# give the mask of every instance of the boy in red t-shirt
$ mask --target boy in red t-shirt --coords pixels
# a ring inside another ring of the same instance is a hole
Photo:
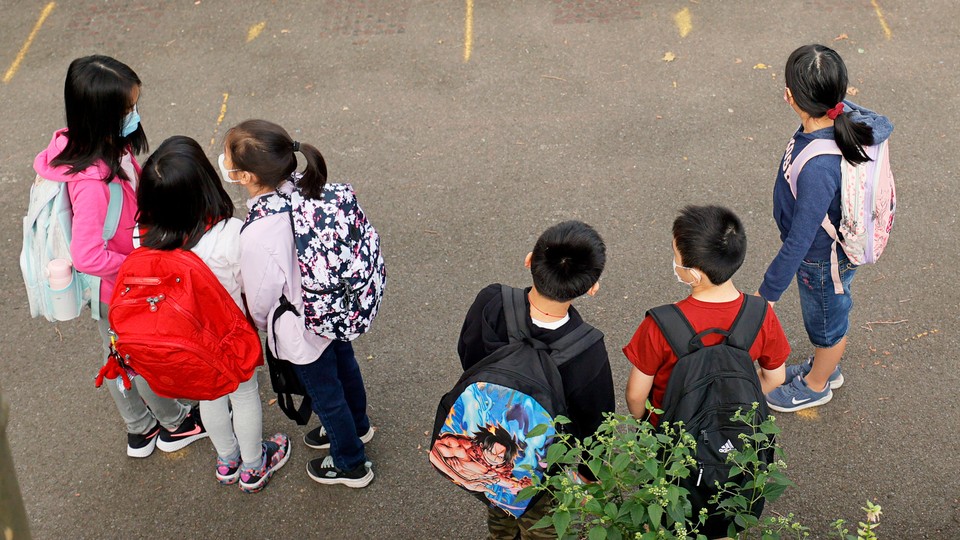
[[[673,222],[673,271],[678,280],[693,289],[690,296],[676,304],[697,333],[712,328],[730,329],[744,300],[744,294],[735,287],[731,278],[745,260],[746,238],[740,219],[729,209],[717,206],[687,206]],[[646,402],[648,398],[654,408],[660,408],[669,379],[677,359],[661,331],[650,316],[646,316],[631,340],[622,350],[633,366],[627,383],[626,398],[629,410],[634,417],[641,419],[647,414]],[[784,363],[790,352],[790,346],[773,308],[767,310],[764,322],[750,350],[750,356],[759,364],[758,373],[764,395],[781,385],[786,377]],[[705,346],[716,345],[723,337],[718,334],[710,334],[702,339]],[[656,425],[659,419],[652,413],[650,421]]]

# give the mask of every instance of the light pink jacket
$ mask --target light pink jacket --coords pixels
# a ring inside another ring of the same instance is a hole
[[[34,164],[35,171],[42,177],[49,180],[68,183],[68,191],[74,212],[70,250],[74,266],[78,271],[101,278],[100,302],[109,303],[114,289],[117,273],[122,262],[133,249],[133,233],[137,208],[135,189],[130,182],[114,177],[109,181],[121,183],[124,196],[118,229],[114,237],[104,245],[102,235],[109,199],[109,189],[104,180],[111,173],[104,162],[99,162],[76,174],[67,174],[68,166],[53,167],[49,163],[65,149],[67,141],[67,129],[62,129],[54,133],[49,146],[37,155]],[[140,165],[133,159],[133,164],[139,177]]]
[[[240,235],[240,272],[243,290],[249,311],[258,329],[267,331],[267,344],[277,357],[301,365],[315,362],[331,341],[307,329],[304,322],[300,273],[289,215],[283,213],[260,218],[245,227]],[[295,307],[300,316],[287,312],[273,326],[272,315],[279,305],[280,295],[285,296]],[[280,191],[292,192],[292,185],[288,182],[281,185]],[[257,198],[247,200],[247,206],[252,207]]]

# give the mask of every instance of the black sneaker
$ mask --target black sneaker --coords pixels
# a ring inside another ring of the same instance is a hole
[[[157,445],[157,440],[161,430],[159,423],[155,423],[153,427],[148,430],[146,434],[127,434],[128,441],[127,452],[127,456],[135,458],[145,458],[151,455]]]
[[[316,449],[330,449],[330,440],[328,434],[323,426],[319,426],[304,435],[304,442],[306,446]],[[364,444],[369,443],[373,438],[375,429],[371,426],[364,434],[359,437]]]
[[[198,408],[194,405],[181,424],[175,431],[161,430],[158,441],[156,444],[157,448],[165,452],[173,452],[182,449],[197,440],[207,437],[208,435],[202,423]]]
[[[311,460],[307,465],[307,471],[309,476],[315,481],[322,484],[342,484],[348,487],[355,488],[362,488],[367,486],[374,478],[374,474],[371,467],[373,465],[369,461],[359,465],[351,471],[343,471],[337,468],[334,464],[332,456]]]

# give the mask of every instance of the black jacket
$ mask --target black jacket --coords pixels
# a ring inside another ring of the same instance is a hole
[[[612,374],[604,341],[601,339],[582,354],[566,363],[559,369],[563,384],[570,423],[566,430],[579,439],[592,435],[603,420],[603,413],[615,411],[615,401]],[[458,352],[464,371],[509,342],[499,284],[492,284],[481,290],[466,315],[458,343]],[[569,310],[569,321],[557,330],[549,330],[535,326],[530,319],[530,307],[527,299],[527,321],[533,337],[549,345],[583,323],[583,319],[572,305]]]

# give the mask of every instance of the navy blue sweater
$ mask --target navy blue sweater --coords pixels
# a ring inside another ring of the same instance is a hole
[[[829,261],[832,240],[821,226],[824,215],[828,215],[834,226],[838,228],[841,216],[840,201],[840,155],[821,155],[808,160],[797,179],[797,197],[793,196],[784,172],[804,148],[814,139],[835,139],[833,126],[805,134],[801,126],[794,135],[794,146],[789,156],[785,153],[773,190],[774,216],[783,244],[767,270],[759,290],[760,295],[769,301],[778,301],[798,270],[802,261]],[[888,139],[894,127],[888,118],[845,100],[846,109],[853,111],[851,120],[872,126],[875,145]],[[846,257],[841,247],[837,245],[838,258],[842,259]]]

